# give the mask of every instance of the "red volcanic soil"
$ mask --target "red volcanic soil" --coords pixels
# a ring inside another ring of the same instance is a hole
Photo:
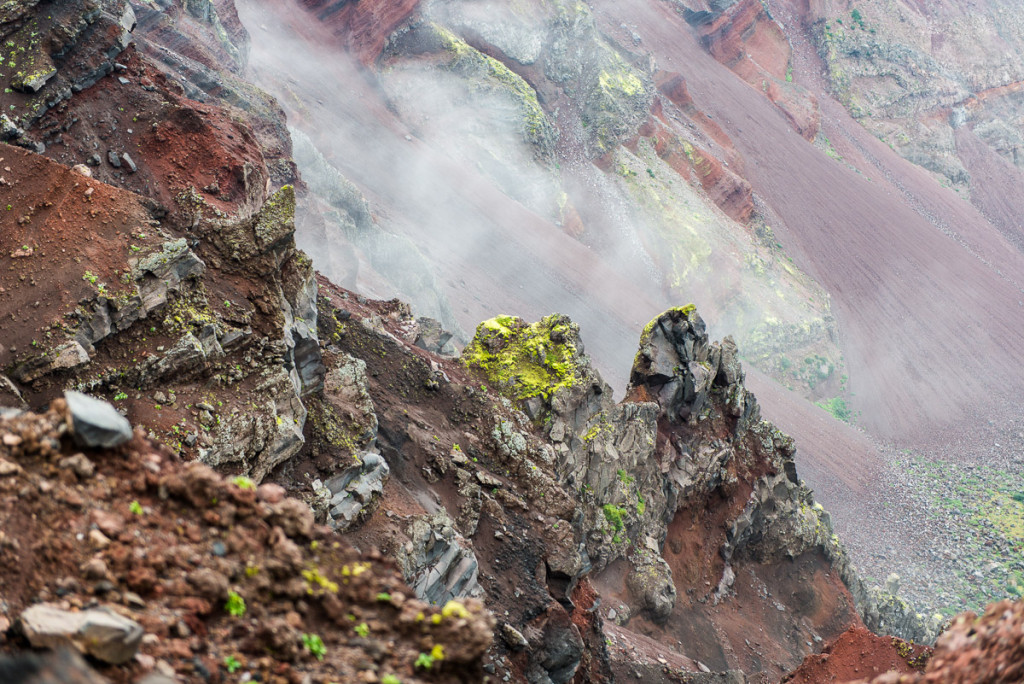
[[[222,106],[205,105],[185,98],[180,85],[152,67],[145,57],[131,48],[120,57],[127,69],[101,79],[98,83],[45,114],[37,127],[47,145],[46,156],[69,166],[85,162],[95,153],[102,159],[92,170],[95,178],[151,198],[171,212],[178,210],[177,195],[190,187],[202,194],[207,205],[229,214],[250,214],[266,197],[268,172],[260,142],[240,119]],[[137,168],[133,172],[126,161],[116,168],[108,159],[108,153],[129,154]]]
[[[827,646],[822,653],[808,656],[797,670],[783,678],[782,681],[791,684],[825,684],[831,682],[848,682],[860,679],[869,679],[886,672],[913,673],[922,671],[931,653],[930,648],[910,644],[899,639],[875,635],[863,627],[853,627]]]
[[[131,244],[141,250],[160,243],[161,237],[149,226],[150,215],[135,196],[79,174],[22,149],[6,145],[0,148],[0,265],[0,301],[4,301],[5,317],[0,320],[0,367],[5,367],[39,345],[43,345],[69,321],[64,318],[81,300],[94,298],[101,284],[113,295],[123,287],[121,279]]]

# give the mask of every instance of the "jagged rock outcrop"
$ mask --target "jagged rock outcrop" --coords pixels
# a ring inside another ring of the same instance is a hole
[[[751,600],[750,583],[775,586],[771,568],[790,563],[804,568],[823,567],[836,575],[829,586],[817,588],[839,602],[845,622],[813,623],[824,632],[858,621],[855,604],[866,623],[909,638],[926,639],[935,635],[924,619],[894,610],[900,601],[866,591],[832,529],[831,520],[796,474],[794,441],[762,419],[758,402],[744,386],[744,374],[734,341],[709,342],[704,323],[691,305],[666,311],[644,328],[624,403],[613,404],[609,389],[583,353],[578,328],[564,317],[552,316],[531,325],[510,316],[485,321],[463,353],[463,362],[484,372],[490,384],[518,402],[536,430],[550,440],[556,484],[580,494],[571,530],[578,544],[580,563],[566,563],[565,542],[548,541],[547,576],[571,588],[586,575],[611,596],[614,618],[623,625],[638,614],[670,630],[682,620],[709,619],[703,605],[728,606]],[[503,460],[530,464],[530,437],[507,420],[498,421],[492,435]],[[794,611],[813,621],[804,604],[774,605],[772,611]],[[705,532],[683,532],[700,523]],[[619,593],[623,577],[628,593]]]
[[[0,36],[11,51],[4,70],[8,75],[3,100],[6,109],[10,102],[15,101],[24,109],[14,106],[10,110],[20,110],[14,125],[27,130],[51,108],[93,85],[101,78],[114,71],[116,59],[130,44],[136,23],[136,16],[130,3],[125,0],[104,0],[95,3],[76,0],[54,6],[47,2],[46,17],[36,8],[37,3],[11,3],[3,8],[0,18]],[[21,145],[40,153],[44,149],[35,139],[16,136],[11,128],[11,136]]]
[[[324,497],[327,501],[329,519],[328,524],[339,532],[344,532],[361,519],[371,515],[380,501],[384,486],[390,474],[390,468],[382,457],[372,452],[356,456],[356,462],[322,485],[327,492]]]

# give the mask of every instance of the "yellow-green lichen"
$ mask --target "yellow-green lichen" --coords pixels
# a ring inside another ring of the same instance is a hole
[[[258,244],[261,249],[265,249],[288,235],[294,234],[295,199],[294,188],[290,185],[285,185],[266,201],[259,214],[254,229]]]
[[[468,367],[481,369],[493,385],[510,397],[521,400],[537,397],[548,399],[560,388],[573,386],[578,379],[577,351],[574,343],[578,335],[576,328],[567,318],[559,315],[551,315],[534,324],[527,324],[517,317],[501,316],[485,321],[479,325],[473,339],[463,352],[463,361]]]
[[[432,27],[439,39],[443,48],[451,57],[448,67],[468,75],[483,76],[483,83],[477,84],[480,88],[504,92],[516,102],[522,112],[522,132],[527,141],[545,151],[550,147],[556,132],[548,120],[533,88],[521,77],[501,62],[478,51],[449,30],[435,23]]]
[[[623,62],[622,68],[614,71],[606,70],[602,70],[599,75],[599,84],[601,88],[607,91],[617,91],[628,96],[634,96],[643,91],[643,83],[634,73],[633,74]]]
[[[175,294],[170,298],[164,311],[163,326],[167,331],[178,334],[191,331],[200,331],[208,324],[218,324],[218,319],[210,307],[205,294],[205,289],[200,282],[196,287],[184,289]]]
[[[355,421],[344,420],[329,403],[320,400],[316,400],[310,403],[309,412],[309,419],[312,425],[314,434],[320,438],[327,447],[335,449],[355,458],[361,447],[361,439],[366,427],[358,425]]]

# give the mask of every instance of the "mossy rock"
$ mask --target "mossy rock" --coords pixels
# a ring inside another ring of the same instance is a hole
[[[570,388],[581,382],[585,366],[580,359],[578,326],[564,316],[556,314],[544,318],[537,323],[529,324],[514,316],[499,316],[485,321],[478,326],[474,338],[464,350],[462,358],[466,366],[482,370],[490,382],[501,392],[511,398],[523,401],[538,397],[547,402],[562,388]]]

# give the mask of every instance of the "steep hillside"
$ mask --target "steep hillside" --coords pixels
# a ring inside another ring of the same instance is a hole
[[[821,70],[831,57],[814,39],[832,6],[749,2],[327,2],[40,0],[0,6],[3,96],[0,209],[0,681],[328,683],[332,681],[739,682],[867,676],[892,668],[923,681],[955,681],[1016,657],[1006,639],[1020,633],[1019,604],[997,604],[985,618],[962,617],[924,664],[940,625],[927,584],[941,577],[952,601],[998,598],[1018,587],[1011,461],[1001,447],[1020,349],[1016,278],[1021,257],[999,228],[854,123]],[[981,482],[998,487],[947,521],[929,512]],[[923,494],[950,444],[969,461]],[[969,403],[992,421],[981,430],[960,409]],[[916,606],[899,597],[902,569]],[[872,440],[899,437],[909,454]],[[710,335],[703,315],[734,335]],[[883,590],[854,564],[887,578]],[[836,527],[811,487],[838,513]]]

